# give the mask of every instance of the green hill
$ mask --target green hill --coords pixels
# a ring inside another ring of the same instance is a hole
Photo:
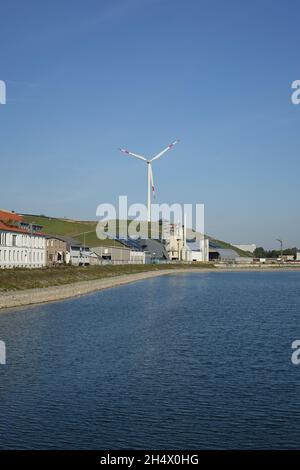
[[[215,245],[219,247],[219,248],[230,249],[234,250],[239,256],[244,257],[253,257],[253,254],[249,252],[244,251],[234,246],[227,242],[221,241],[223,240],[218,240],[214,238],[209,236],[209,240]]]
[[[47,234],[68,236],[82,243],[85,241],[85,245],[92,247],[101,246],[122,246],[119,242],[109,239],[103,240],[97,239],[96,230],[97,222],[91,221],[81,221],[64,218],[56,218],[43,215],[23,214],[25,220],[30,223],[35,223],[43,226],[43,232]],[[226,242],[216,239],[212,237],[208,237],[212,242],[222,248],[228,248],[232,249],[243,257],[252,255],[239,249]],[[119,221],[116,221],[118,232]],[[85,240],[84,239],[84,232],[85,234]]]
[[[79,221],[63,218],[64,219],[49,217],[43,215],[23,214],[26,221],[30,223],[35,223],[43,226],[43,233],[59,236],[60,235],[72,238],[82,243],[85,241],[86,245],[91,247],[100,246],[105,246],[120,245],[120,243],[112,240],[98,240],[96,233],[96,229],[97,223],[92,221]],[[84,239],[84,232],[85,234],[85,240]]]

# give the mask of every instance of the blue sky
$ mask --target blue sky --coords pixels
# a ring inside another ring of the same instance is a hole
[[[206,233],[236,243],[254,242],[267,247],[277,246],[275,239],[281,236],[287,245],[300,247],[299,194],[299,141],[300,107],[291,104],[291,82],[300,78],[298,46],[300,37],[299,23],[300,5],[298,1],[247,0],[149,0],[21,1],[12,0],[1,4],[0,33],[0,78],[7,83],[7,104],[0,107],[0,207],[18,211],[90,219],[95,218],[96,205],[102,202],[116,202],[118,194],[127,194],[130,202],[145,202],[146,172],[142,164],[119,153],[117,147],[124,146],[141,154],[152,155],[176,138],[182,139],[177,148],[155,163],[154,174],[158,202],[204,203],[206,210]]]

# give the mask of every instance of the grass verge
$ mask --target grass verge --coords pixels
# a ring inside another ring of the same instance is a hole
[[[93,266],[80,267],[62,266],[50,268],[32,269],[22,269],[18,268],[12,269],[0,270],[0,292],[14,291],[35,288],[43,288],[68,284],[84,281],[100,279],[122,275],[153,271],[157,270],[193,268],[213,268],[213,265],[206,263],[194,263],[185,265],[181,264],[149,265],[115,265]]]

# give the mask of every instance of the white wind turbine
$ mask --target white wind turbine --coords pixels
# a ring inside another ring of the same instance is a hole
[[[154,184],[153,179],[152,162],[158,159],[169,150],[173,148],[179,141],[180,140],[176,140],[163,150],[156,155],[151,159],[150,160],[141,155],[133,153],[125,149],[121,148],[120,147],[120,151],[126,154],[137,158],[147,163],[147,175],[148,179],[147,186],[147,218],[148,222],[151,222],[151,189],[152,187],[152,192],[154,195]]]

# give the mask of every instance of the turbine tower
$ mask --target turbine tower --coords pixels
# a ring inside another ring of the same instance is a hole
[[[155,192],[154,189],[153,173],[152,168],[152,162],[158,159],[169,150],[173,148],[180,140],[176,140],[163,150],[156,155],[152,159],[148,159],[141,155],[133,153],[125,149],[121,148],[120,147],[120,151],[126,154],[134,157],[146,162],[147,166],[147,218],[148,222],[151,222],[151,188],[152,190],[153,196]]]

